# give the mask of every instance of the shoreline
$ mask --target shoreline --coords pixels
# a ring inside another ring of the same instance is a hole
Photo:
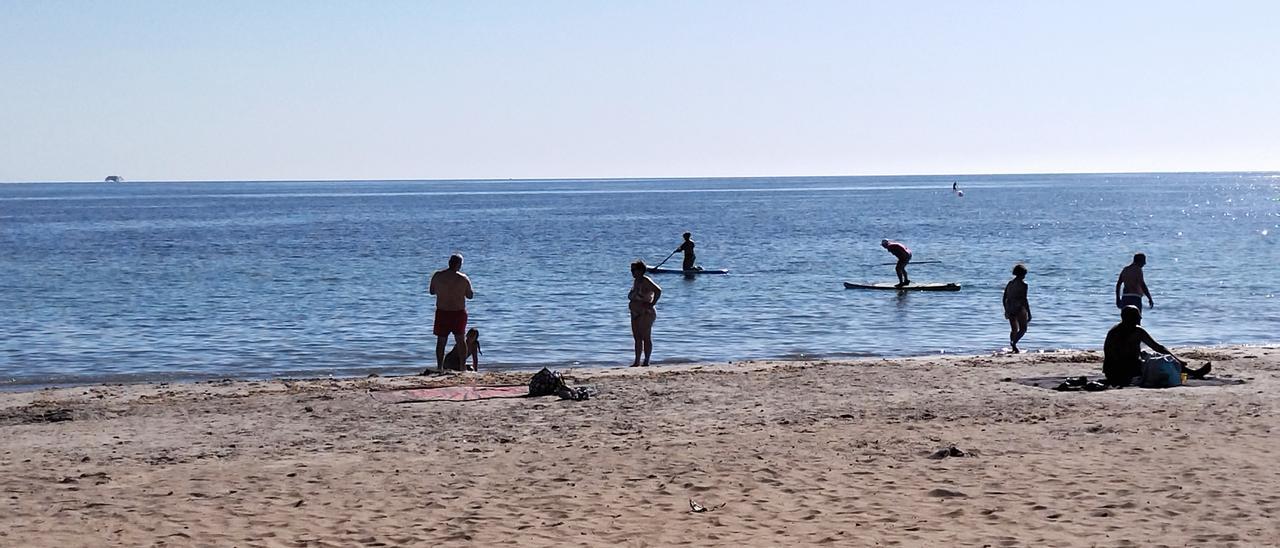
[[[314,546],[387,545],[729,545],[733,546],[923,544],[1060,545],[1261,544],[1280,535],[1280,472],[1271,466],[1280,444],[1271,429],[1280,404],[1280,347],[1179,349],[1192,362],[1214,361],[1216,375],[1245,384],[1059,393],[1010,381],[1041,375],[1099,375],[1101,354],[1095,351],[791,362],[760,361],[635,368],[561,370],[572,384],[593,386],[597,395],[580,403],[552,397],[402,404],[377,402],[368,390],[451,384],[523,384],[529,373],[93,386],[0,394],[0,488],[8,495],[0,526],[0,544],[80,546],[195,545]],[[954,445],[961,455],[930,458]]]
[[[14,393],[103,386],[176,385],[234,382],[238,383],[286,381],[292,382],[311,381],[347,381],[371,378],[423,378],[413,373],[400,373],[382,368],[371,368],[366,372],[356,372],[350,375],[292,375],[270,376],[183,375],[151,378],[130,378],[132,374],[121,374],[114,377],[59,383],[26,382],[20,383],[0,382],[0,395]],[[786,356],[723,361],[703,361],[676,359],[669,361],[657,361],[650,369],[674,370],[690,366],[704,367],[713,365],[746,363],[855,362],[867,360],[909,360],[925,358],[969,358],[1013,355],[1001,350],[981,354],[967,353],[963,354],[937,353],[903,355],[865,356]],[[560,371],[586,372],[628,368],[628,366],[589,363],[555,368],[553,363],[526,365],[482,367],[481,375],[488,373],[503,374],[532,374],[544,367]],[[1177,351],[1183,351],[1261,348],[1280,348],[1280,342],[1272,342],[1170,347]],[[1099,348],[1047,348],[1022,352],[1027,355],[1102,352]]]

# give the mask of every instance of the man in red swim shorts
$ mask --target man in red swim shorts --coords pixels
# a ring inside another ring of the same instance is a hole
[[[448,267],[435,272],[431,278],[428,293],[437,297],[436,308],[433,332],[437,337],[436,353],[438,370],[444,372],[443,365],[448,337],[451,333],[454,337],[456,346],[463,357],[469,354],[465,335],[467,324],[466,300],[474,297],[470,279],[460,271],[463,261],[461,254],[454,254],[449,259]]]

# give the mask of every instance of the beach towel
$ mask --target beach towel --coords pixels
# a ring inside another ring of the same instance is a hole
[[[1006,380],[1020,384],[1049,390],[1053,390],[1067,381],[1081,378],[1077,376],[1052,376],[1046,377],[1012,378]],[[1188,379],[1182,386],[1189,387],[1227,386],[1245,384],[1246,381],[1239,379],[1229,379],[1214,377],[1209,377],[1202,379]],[[1105,378],[1101,376],[1093,376],[1086,379],[1105,384]]]
[[[513,385],[511,386],[457,386],[430,388],[418,388],[378,391],[371,391],[370,395],[376,400],[385,403],[406,403],[436,401],[469,401],[489,399],[525,397],[529,392],[528,387],[523,385]]]

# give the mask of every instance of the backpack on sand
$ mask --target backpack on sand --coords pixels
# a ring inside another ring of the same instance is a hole
[[[544,368],[530,379],[528,396],[535,397],[550,395],[557,395],[563,399],[578,401],[589,399],[590,395],[588,390],[583,387],[574,388],[567,386],[560,373]]]
[[[566,387],[564,380],[559,372],[554,372],[546,368],[544,368],[533,376],[529,384],[529,396],[534,397],[556,394],[562,388]]]

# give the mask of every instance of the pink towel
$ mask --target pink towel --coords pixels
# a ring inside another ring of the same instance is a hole
[[[523,385],[513,385],[511,386],[456,386],[432,388],[420,388],[378,391],[371,391],[370,395],[376,400],[385,403],[405,403],[431,401],[467,401],[487,399],[522,397],[528,395],[528,387]]]

